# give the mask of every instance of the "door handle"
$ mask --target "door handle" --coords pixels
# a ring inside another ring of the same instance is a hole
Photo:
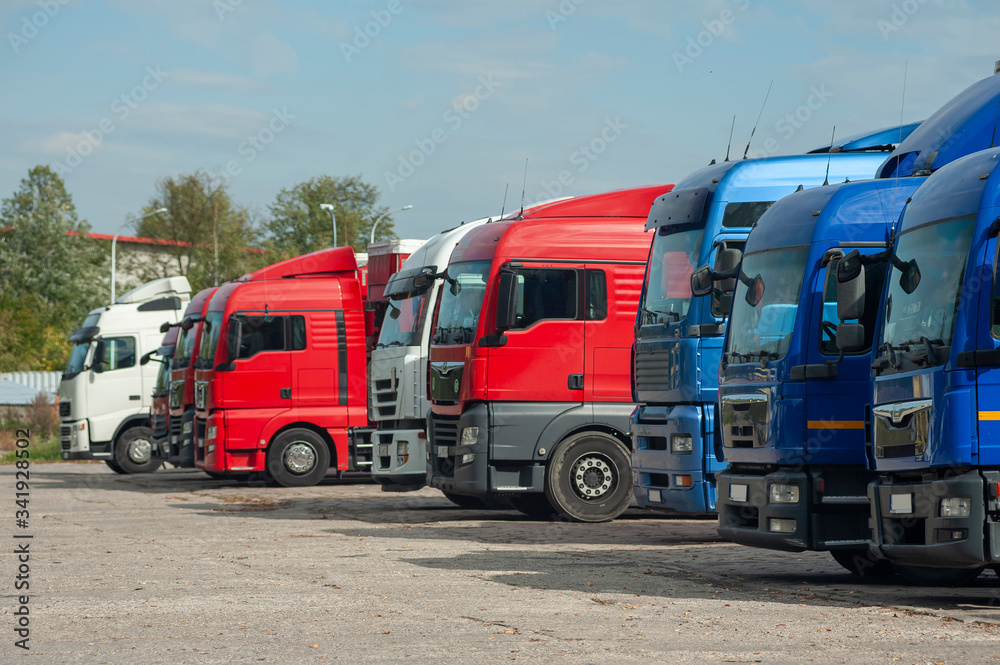
[[[291,391],[291,387],[287,388],[280,388],[280,399],[291,399],[292,396]]]
[[[584,384],[583,378],[584,380],[583,374],[569,374],[567,383],[569,390],[583,390]]]
[[[129,398],[132,401],[140,401],[141,399],[140,395],[130,395]]]

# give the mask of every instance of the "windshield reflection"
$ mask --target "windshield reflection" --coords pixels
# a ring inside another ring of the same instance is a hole
[[[445,282],[441,297],[433,340],[436,345],[471,344],[474,340],[476,328],[486,289],[486,282],[490,267],[490,261],[472,261],[449,265]]]

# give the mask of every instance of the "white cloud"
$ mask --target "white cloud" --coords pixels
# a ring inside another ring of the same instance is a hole
[[[218,92],[240,94],[263,94],[273,91],[273,86],[250,78],[219,72],[208,72],[188,70],[175,70],[170,72],[170,80],[172,84],[183,85],[208,89]]]

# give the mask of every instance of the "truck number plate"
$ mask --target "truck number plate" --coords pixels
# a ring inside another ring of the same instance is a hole
[[[378,455],[381,457],[385,457],[389,456],[389,444],[379,444],[378,449]]]
[[[448,446],[437,446],[437,457],[442,458],[448,458]]]
[[[912,494],[890,494],[890,513],[897,514],[911,514],[913,510]]]
[[[746,502],[748,491],[747,485],[739,484],[730,485],[729,498],[735,502]]]

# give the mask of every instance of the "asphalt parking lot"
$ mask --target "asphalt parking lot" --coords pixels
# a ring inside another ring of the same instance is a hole
[[[116,476],[102,464],[35,463],[31,467],[29,517],[26,527],[16,522],[14,467],[0,467],[5,564],[0,582],[5,626],[1,662],[82,663],[388,662],[406,661],[482,662],[903,663],[1000,663],[1000,582],[991,571],[960,590],[858,583],[824,553],[791,554],[751,549],[719,541],[711,519],[671,519],[633,509],[614,523],[591,525],[532,521],[513,511],[463,510],[432,489],[408,494],[385,494],[369,483],[329,481],[315,488],[287,489],[210,479],[200,472],[174,470],[143,476]],[[17,535],[30,535],[29,650],[17,647],[18,575]]]

